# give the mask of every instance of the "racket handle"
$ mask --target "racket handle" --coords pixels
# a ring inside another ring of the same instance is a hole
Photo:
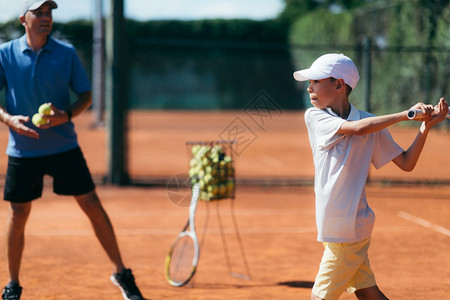
[[[407,114],[408,119],[412,120],[419,117],[423,115],[423,111],[421,110],[409,110]]]
[[[423,111],[421,110],[409,110],[407,115],[408,119],[412,120],[420,117],[423,116]],[[450,114],[449,112],[446,116],[447,119],[450,119]]]

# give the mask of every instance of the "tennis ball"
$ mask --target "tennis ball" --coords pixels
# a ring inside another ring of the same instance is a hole
[[[223,167],[221,167],[217,170],[219,171],[218,173],[219,177],[221,180],[225,180],[227,176],[227,169]]]
[[[193,147],[192,145],[191,151],[193,156],[196,156],[199,151],[200,151],[201,147],[200,145],[194,145]]]
[[[232,192],[235,188],[235,184],[233,180],[228,180],[226,184],[228,193]]]
[[[190,161],[190,167],[192,168],[198,165],[199,163],[199,162],[196,158],[192,158]]]
[[[211,197],[210,197],[208,192],[202,191],[201,191],[200,195],[200,199],[202,199],[204,201],[210,201],[211,199]]]
[[[210,174],[208,173],[204,175],[203,179],[205,183],[206,184],[210,184],[213,180],[213,176]]]
[[[32,123],[37,126],[40,125],[42,125],[47,124],[47,120],[43,118],[42,117],[39,113],[37,113],[33,115],[32,119]]]
[[[210,159],[213,160],[219,160],[219,153],[215,152],[211,152],[209,156]]]
[[[38,111],[38,112],[43,115],[50,115],[52,110],[50,105],[47,103],[42,104],[39,108]]]
[[[219,194],[219,186],[218,184],[214,184],[210,186],[209,185],[210,189],[207,190],[212,193],[214,197],[217,197]]]
[[[212,149],[212,151],[217,153],[222,152],[222,147],[219,145],[215,145]]]
[[[211,160],[207,157],[203,157],[201,161],[201,162],[203,166],[207,166],[211,164]]]
[[[206,185],[203,179],[200,179],[198,183],[199,183],[199,185],[202,190],[205,189]]]
[[[227,176],[230,177],[234,177],[235,175],[235,169],[232,167],[228,168],[227,169]]]
[[[221,197],[223,197],[227,195],[227,185],[222,183],[223,184],[219,184],[219,193]]]
[[[208,166],[205,168],[205,172],[208,174],[212,174],[210,175],[215,176],[218,174],[218,168],[212,166]]]
[[[196,158],[201,159],[204,157],[206,157],[210,151],[211,148],[208,146],[201,146],[197,152],[196,154]]]
[[[202,169],[201,170],[201,166],[197,165],[198,166],[195,166],[191,168],[190,168],[189,172],[189,176],[192,177],[200,177],[199,174]]]

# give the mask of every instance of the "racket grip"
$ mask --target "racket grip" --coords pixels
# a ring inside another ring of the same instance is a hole
[[[408,119],[412,120],[419,117],[423,115],[423,111],[421,110],[409,110],[407,114]]]
[[[409,110],[407,115],[408,119],[412,120],[417,118],[423,116],[423,111],[421,110]],[[449,112],[446,116],[447,119],[450,119],[450,114]]]

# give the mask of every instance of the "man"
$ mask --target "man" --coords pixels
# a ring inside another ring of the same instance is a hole
[[[72,195],[89,218],[99,241],[115,267],[111,280],[121,289],[124,299],[138,300],[143,298],[135,283],[131,270],[125,268],[111,223],[97,195],[91,175],[77,141],[77,136],[71,119],[77,116],[90,106],[92,101],[90,83],[73,46],[57,40],[50,36],[53,24],[52,10],[58,8],[55,1],[23,0],[20,21],[25,29],[25,35],[0,46],[0,91],[5,87],[6,99],[6,108],[0,108],[0,121],[9,127],[9,142],[7,147],[8,165],[5,182],[4,199],[10,202],[10,213],[7,221],[6,248],[10,281],[2,292],[2,299],[20,299],[22,291],[19,278],[19,273],[24,245],[24,232],[26,223],[31,210],[31,202],[42,195],[43,175],[51,175],[54,180],[54,192],[63,195]],[[37,110],[40,105],[49,102],[52,109],[51,114],[42,117],[48,121],[43,125],[33,125],[29,119]],[[70,100],[70,89],[78,95],[77,100],[72,104]]]

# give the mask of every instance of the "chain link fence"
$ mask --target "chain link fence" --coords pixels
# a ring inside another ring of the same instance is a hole
[[[290,57],[288,48],[282,45],[250,43],[173,40],[134,40],[128,49],[129,53],[129,102],[130,108],[145,109],[198,109],[203,110],[242,109],[247,101],[260,91],[265,90],[275,98],[284,109],[300,109],[304,107],[297,100],[301,92],[297,89],[292,79],[293,66]]]
[[[392,113],[407,109],[418,102],[437,103],[439,98],[446,95],[449,82],[447,63],[450,58],[450,49],[422,47],[382,47],[366,39],[364,44],[328,47],[309,45],[297,45],[269,44],[172,40],[133,41],[130,53],[129,99],[131,108],[146,109],[184,109],[245,110],[245,106],[262,90],[277,104],[277,110],[302,110],[310,106],[305,84],[293,81],[292,74],[296,69],[308,67],[319,56],[328,52],[342,52],[353,58],[359,69],[361,77],[358,88],[351,94],[351,100],[359,109],[368,110],[375,114]],[[434,149],[430,155],[422,155],[421,164],[429,167],[414,173],[414,176],[404,176],[394,172],[379,174],[375,171],[371,172],[373,180],[392,182],[408,181],[423,182],[450,182],[450,174],[445,167],[450,165],[450,159],[439,154],[441,150]],[[442,132],[448,128],[450,122],[446,121],[439,125]],[[418,123],[410,122],[402,125],[417,128]],[[409,147],[408,142],[404,142],[403,147]],[[445,134],[443,139],[448,139]]]
[[[344,45],[329,47],[309,45],[294,45],[248,42],[214,41],[199,41],[168,39],[130,40],[127,45],[127,74],[123,78],[127,80],[128,90],[128,109],[140,111],[147,110],[245,110],[248,102],[263,91],[273,99],[280,110],[287,111],[301,111],[310,106],[305,83],[295,82],[291,74],[297,69],[309,67],[318,56],[330,52],[341,52],[352,58],[358,67],[361,77],[357,87],[352,93],[350,99],[359,109],[368,110],[376,114],[392,113],[407,109],[417,102],[437,103],[439,97],[445,97],[448,92],[450,49],[444,48],[414,47],[384,47],[376,41],[365,45]],[[415,180],[430,182],[450,182],[450,159],[443,156],[438,161],[430,162],[434,169],[422,173]],[[89,74],[92,67],[92,45],[74,43]],[[398,176],[383,175],[379,180],[398,181]],[[439,125],[441,131],[447,130],[450,122],[446,121]],[[440,177],[436,179],[436,168],[443,168],[439,171]],[[97,145],[93,142],[86,150]],[[409,123],[403,126],[419,126]],[[127,160],[139,160],[136,156]],[[139,122],[145,122],[145,118],[141,118]]]

